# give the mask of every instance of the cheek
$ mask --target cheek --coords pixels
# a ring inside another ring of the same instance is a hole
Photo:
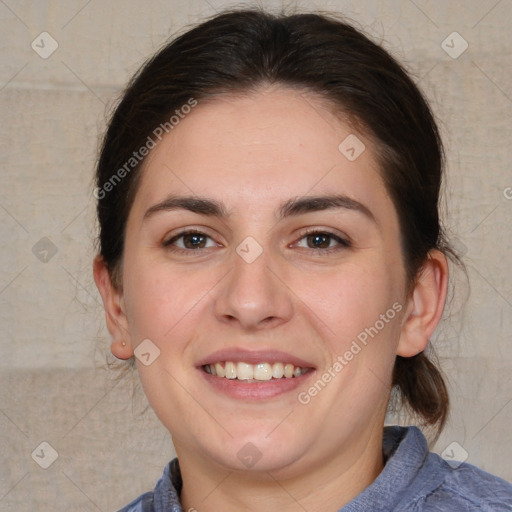
[[[386,267],[385,262],[379,263],[360,262],[341,265],[334,271],[316,275],[302,280],[300,287],[297,283],[297,294],[314,314],[325,324],[325,330],[330,346],[330,351],[339,354],[346,350],[347,345],[360,334],[377,323],[378,330],[395,335],[394,329],[396,313],[392,308],[393,304],[401,299],[399,289],[395,283],[399,281],[398,276],[393,277],[393,270]],[[381,315],[385,315],[385,326],[383,329]]]
[[[216,292],[222,285],[222,279],[227,270],[220,268],[215,269],[191,265],[187,268],[174,266],[160,256],[153,258],[143,254],[135,257],[125,266],[127,271],[125,290],[127,313],[131,338],[135,346],[148,337],[160,350],[161,362],[172,371],[180,372],[189,367],[196,338],[204,337],[207,331],[206,325],[211,325],[212,305]]]
[[[194,314],[194,309],[205,294],[208,283],[201,278],[201,274],[183,273],[175,270],[171,272],[170,266],[151,261],[140,264],[135,260],[126,265],[127,269],[133,269],[125,278],[125,295],[127,302],[127,312],[131,333],[136,344],[145,338],[149,338],[162,349],[170,345],[166,340],[173,338],[178,326],[186,323]],[[173,341],[172,347],[177,346]]]
[[[341,265],[336,271],[328,275],[315,277],[315,286],[303,286],[297,294],[302,296],[307,307],[311,311],[310,318],[317,317],[323,320],[322,348],[330,354],[330,365],[319,374],[318,379],[312,386],[302,391],[319,407],[323,406],[328,408],[334,431],[346,422],[346,415],[349,410],[362,426],[371,414],[385,409],[400,329],[401,312],[404,308],[399,286],[395,283],[400,283],[399,267],[389,269],[384,262],[374,263]]]
[[[125,268],[134,270],[126,275],[125,294],[128,299],[126,304],[130,333],[135,347],[147,338],[159,348],[159,355],[150,365],[146,366],[137,361],[138,371],[145,393],[152,407],[164,425],[174,425],[173,415],[184,420],[190,413],[190,402],[179,398],[183,393],[181,383],[191,369],[187,348],[194,339],[195,328],[199,323],[206,293],[213,285],[209,285],[208,276],[202,273],[179,272],[162,262],[138,261],[134,257]],[[169,397],[173,397],[172,407],[169,406]]]

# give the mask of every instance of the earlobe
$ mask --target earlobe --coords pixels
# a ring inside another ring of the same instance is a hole
[[[122,306],[123,302],[122,292],[113,285],[109,271],[101,256],[97,256],[94,261],[93,268],[94,280],[102,298],[105,311],[106,325],[112,337],[111,350],[112,354],[119,359],[128,359],[133,356],[133,350],[126,317],[124,310]]]
[[[446,256],[438,250],[431,250],[429,255],[418,275],[413,289],[410,295],[397,349],[397,355],[404,357],[411,357],[425,350],[430,338],[441,319],[445,304],[448,285],[448,266]]]
[[[126,341],[113,340],[111,344],[111,353],[117,358],[122,360],[126,360],[132,357],[134,353],[132,347]]]

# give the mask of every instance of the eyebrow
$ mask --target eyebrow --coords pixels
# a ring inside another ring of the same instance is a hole
[[[304,196],[291,199],[284,202],[279,209],[279,219],[281,220],[285,218],[318,211],[334,209],[342,209],[354,211],[362,214],[375,223],[376,219],[370,209],[362,203],[345,195],[334,194],[336,195]],[[174,196],[170,195],[162,201],[150,207],[144,214],[144,221],[157,213],[181,209],[189,211],[198,214],[226,219],[230,216],[223,203],[212,199],[195,196]]]

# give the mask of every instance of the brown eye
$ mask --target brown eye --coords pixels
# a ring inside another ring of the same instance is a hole
[[[212,238],[204,233],[197,231],[186,231],[179,234],[164,242],[162,246],[174,250],[180,250],[184,251],[191,250],[203,249],[215,246],[216,245],[213,241],[208,245],[208,240]]]
[[[190,234],[182,235],[184,245],[187,249],[191,249],[204,248],[206,241],[206,236],[199,234],[194,233]]]
[[[331,239],[333,238],[326,234],[314,234],[307,236],[308,247],[313,248],[329,248]]]
[[[317,231],[313,231],[304,235],[297,244],[300,247],[304,247],[301,241],[305,240],[306,246],[305,248],[312,249],[322,249],[326,252],[345,248],[350,246],[350,243],[337,235],[329,232]]]

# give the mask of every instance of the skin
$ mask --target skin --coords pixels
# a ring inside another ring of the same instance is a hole
[[[150,404],[172,436],[185,482],[181,497],[185,511],[192,507],[200,510],[336,511],[356,496],[376,478],[384,466],[381,450],[383,424],[390,392],[393,365],[396,355],[408,357],[423,351],[440,318],[445,302],[448,272],[445,256],[432,250],[412,290],[406,284],[397,213],[381,179],[371,141],[362,133],[356,133],[367,149],[352,163],[338,149],[338,144],[355,131],[332,114],[326,104],[308,93],[270,86],[248,95],[227,96],[199,104],[149,155],[127,224],[121,286],[114,287],[100,256],[95,259],[94,276],[105,305],[107,325],[112,336],[112,354],[121,359],[129,359],[140,342],[148,337],[160,350],[160,355],[149,367],[137,362],[139,374]],[[198,361],[209,353],[228,347],[284,351],[310,362],[315,368],[298,390],[263,401],[245,401],[226,396],[209,385],[197,369]],[[372,325],[396,302],[403,308],[306,406],[297,400],[298,392],[305,391],[346,352],[357,335]],[[357,210],[342,208],[308,212],[278,220],[279,205],[290,199],[334,193],[346,195],[368,207],[373,219]],[[147,210],[171,194],[202,196],[222,202],[230,216],[222,219],[180,209],[160,211],[144,219]],[[186,249],[183,237],[174,242],[186,252],[176,253],[162,244],[190,227],[207,234],[203,249]],[[325,241],[331,252],[316,247],[303,231],[309,228],[351,240],[349,248],[328,237]],[[243,260],[235,249],[249,235],[264,249],[252,264]],[[263,456],[252,468],[245,468],[236,455],[250,441]]]

